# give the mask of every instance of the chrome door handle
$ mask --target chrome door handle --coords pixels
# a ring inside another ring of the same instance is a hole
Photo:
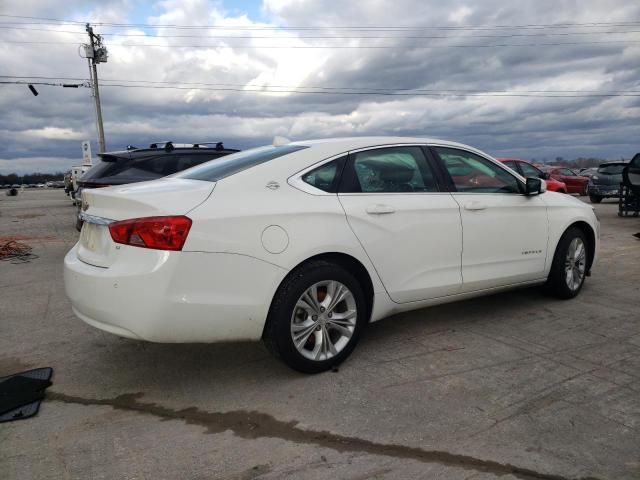
[[[392,207],[392,206],[380,204],[374,204],[376,205],[371,205],[366,208],[366,212],[369,214],[377,215],[386,214],[390,214],[395,213],[395,208]]]
[[[467,202],[464,206],[465,210],[476,211],[485,210],[487,207],[487,205],[483,203],[475,201]]]

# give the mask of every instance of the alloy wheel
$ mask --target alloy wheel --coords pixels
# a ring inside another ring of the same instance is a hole
[[[565,280],[568,288],[573,291],[579,289],[584,278],[586,265],[586,253],[585,246],[582,239],[575,237],[569,245],[565,259]]]
[[[317,282],[305,290],[296,303],[291,318],[291,337],[298,352],[306,358],[315,361],[322,361],[327,360],[339,354],[349,342],[354,332],[356,326],[357,314],[356,300],[352,292],[342,283],[332,280]]]

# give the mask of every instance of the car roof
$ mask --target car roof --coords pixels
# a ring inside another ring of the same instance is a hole
[[[345,137],[335,138],[313,139],[290,142],[294,145],[309,146],[330,146],[338,149],[353,150],[351,149],[365,148],[378,145],[388,145],[405,143],[426,144],[448,146],[476,150],[475,148],[459,143],[440,139],[423,137],[380,136],[364,136],[362,137]]]

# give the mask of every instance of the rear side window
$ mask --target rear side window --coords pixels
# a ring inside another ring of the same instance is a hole
[[[191,155],[176,155],[176,160],[173,173],[182,171],[215,159],[220,157],[224,155],[211,155],[193,154]]]
[[[342,158],[329,162],[315,169],[310,171],[302,176],[302,180],[306,183],[325,192],[334,193],[337,191],[337,186],[342,168],[347,157],[342,157]]]
[[[172,166],[175,162],[175,158],[164,155],[131,160],[127,158],[115,157],[109,157],[108,160],[103,160],[98,164],[92,168],[83,176],[82,181],[92,181],[109,178],[122,178],[153,179],[173,173]]]
[[[514,176],[504,169],[485,158],[467,151],[443,147],[434,147],[449,174],[458,192],[487,193],[521,193],[520,183]]]
[[[143,176],[147,174],[152,174],[152,176],[164,176],[170,173],[173,173],[173,166],[175,163],[175,156],[164,156],[152,157],[140,160],[133,160],[128,163],[128,167],[124,172],[137,176]]]
[[[242,171],[277,158],[308,148],[307,146],[293,145],[285,145],[281,146],[271,146],[261,147],[236,153],[195,167],[187,170],[174,177],[181,178],[208,181],[214,182]]]
[[[432,171],[424,154],[420,147],[407,146],[409,147],[392,147],[373,149],[350,154],[348,163],[345,169],[345,180],[340,189],[342,193],[400,193],[423,192],[434,192],[439,191]]]

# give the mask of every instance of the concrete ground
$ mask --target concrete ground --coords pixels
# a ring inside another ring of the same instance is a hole
[[[616,204],[606,202],[596,207],[602,222],[602,256],[578,299],[564,302],[547,297],[538,289],[523,290],[399,315],[372,325],[351,358],[337,371],[309,377],[292,371],[269,356],[261,344],[211,345],[162,345],[126,340],[95,330],[73,316],[63,290],[62,257],[77,239],[71,203],[61,190],[24,192],[15,198],[0,196],[0,244],[13,235],[32,245],[39,258],[20,266],[0,261],[0,376],[43,365],[55,368],[54,382],[36,418],[0,424],[0,478],[7,479],[342,479],[397,478],[454,479],[640,479],[640,242],[631,235],[640,231],[640,219],[616,217]]]

